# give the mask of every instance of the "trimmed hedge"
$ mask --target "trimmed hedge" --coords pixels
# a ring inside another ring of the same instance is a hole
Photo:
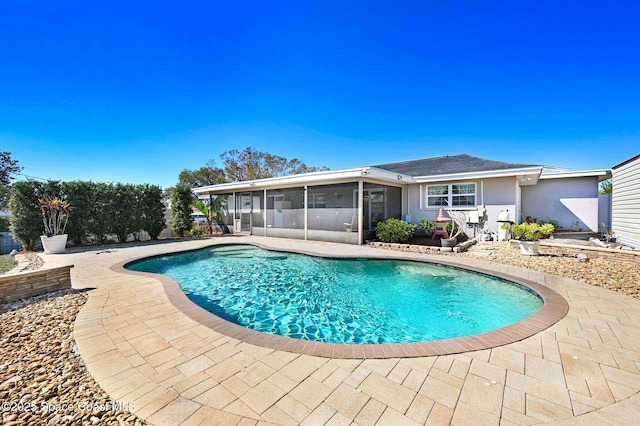
[[[11,230],[17,240],[21,241],[25,249],[34,249],[42,234],[44,228],[38,199],[49,197],[57,197],[72,203],[66,231],[72,244],[81,245],[89,243],[106,243],[111,235],[116,235],[119,242],[124,242],[133,234],[136,239],[139,232],[146,231],[152,239],[156,239],[165,226],[163,196],[162,189],[158,186],[146,184],[140,185],[113,183],[98,183],[82,181],[65,182],[55,181],[40,182],[32,181],[20,181],[13,184],[10,190],[9,210],[11,211]]]

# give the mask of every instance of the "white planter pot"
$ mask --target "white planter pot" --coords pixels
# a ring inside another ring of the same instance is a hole
[[[536,256],[539,255],[539,241],[518,241],[520,247],[521,253],[521,254],[526,255],[532,255]]]
[[[68,234],[61,235],[54,235],[50,237],[45,236],[41,236],[41,239],[45,254],[46,253],[64,253],[66,250],[66,246]]]

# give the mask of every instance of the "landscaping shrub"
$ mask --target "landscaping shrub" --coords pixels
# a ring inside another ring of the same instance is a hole
[[[173,188],[171,195],[172,217],[172,225],[173,231],[182,237],[191,229],[193,220],[191,215],[192,213],[192,209],[191,204],[195,203],[195,198],[192,193],[189,185],[179,184]]]
[[[436,225],[435,223],[425,218],[420,218],[418,228],[423,230],[425,236],[430,237],[432,236],[435,231]]]
[[[204,235],[205,231],[204,227],[203,227],[199,225],[196,225],[192,227],[190,231],[190,235],[194,237],[198,237]]]
[[[464,232],[461,228],[457,237],[458,242],[466,241],[468,238],[465,232]],[[446,226],[446,230],[450,236],[451,235],[452,235],[454,229],[452,228],[454,227],[453,222],[448,222]],[[456,224],[456,226],[456,231],[458,228]]]
[[[404,242],[410,239],[418,226],[402,220],[391,218],[377,224],[375,231],[378,239],[383,242],[390,243],[397,243]]]
[[[8,218],[6,217],[0,217],[0,232],[9,232],[10,230],[10,222]]]
[[[96,197],[96,184],[92,182],[79,181],[63,182],[63,191],[67,198],[72,204],[71,210],[68,221],[66,231],[69,237],[68,238],[73,244],[80,245],[88,243],[89,239],[90,222],[93,216],[94,205]]]
[[[11,230],[16,240],[20,241],[25,249],[32,250],[34,249],[44,231],[44,224],[42,218],[41,207],[38,200],[47,196],[56,197],[62,197],[62,190],[60,182],[56,181],[41,182],[31,181],[19,181],[12,184],[10,190],[9,209],[13,215],[10,218],[11,226]]]
[[[26,249],[34,249],[44,230],[39,200],[50,197],[62,198],[71,203],[71,210],[66,230],[70,240],[77,245],[88,243],[91,236],[96,240],[92,242],[105,243],[109,241],[114,233],[120,242],[126,241],[131,233],[135,235],[140,231],[146,231],[152,239],[157,239],[165,226],[163,195],[161,187],[147,184],[141,185],[84,182],[78,181],[61,183],[57,181],[40,182],[32,181],[14,182],[11,187],[9,205],[11,213],[11,229],[16,239],[20,241]]]
[[[113,189],[113,193],[114,197],[109,205],[111,209],[111,227],[110,232],[116,235],[119,242],[126,242],[129,235],[139,229],[136,222],[135,211],[135,194],[133,185],[117,183]]]
[[[87,232],[92,235],[97,243],[103,244],[109,241],[109,236],[111,225],[111,216],[113,193],[113,185],[105,183],[96,183],[93,188],[94,192],[93,202],[87,210],[87,214],[89,218],[87,225]]]
[[[149,235],[151,239],[157,239],[162,231],[166,226],[165,215],[165,206],[163,202],[163,193],[161,187],[154,185],[145,184],[137,186],[137,191],[140,198],[140,204],[141,230],[146,231]]]

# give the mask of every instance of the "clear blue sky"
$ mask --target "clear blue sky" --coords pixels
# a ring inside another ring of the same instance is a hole
[[[442,155],[464,153],[500,161],[562,166],[577,169],[608,168],[640,153],[640,2],[634,0],[606,2],[586,1],[339,1],[75,1],[3,0],[0,4],[0,150],[11,152],[27,175],[51,179],[156,184],[164,188],[175,185],[180,170],[200,168],[226,150],[248,147],[334,169]]]

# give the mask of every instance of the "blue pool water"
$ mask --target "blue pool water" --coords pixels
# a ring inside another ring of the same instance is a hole
[[[513,283],[492,277],[444,266],[405,261],[352,259],[331,259],[263,250],[252,245],[223,246],[147,259],[128,265],[127,269],[168,275],[176,280],[191,300],[220,317],[258,331],[314,341],[363,344],[404,343],[444,339],[477,334],[498,329],[523,319],[539,310],[544,304],[539,296]]]

